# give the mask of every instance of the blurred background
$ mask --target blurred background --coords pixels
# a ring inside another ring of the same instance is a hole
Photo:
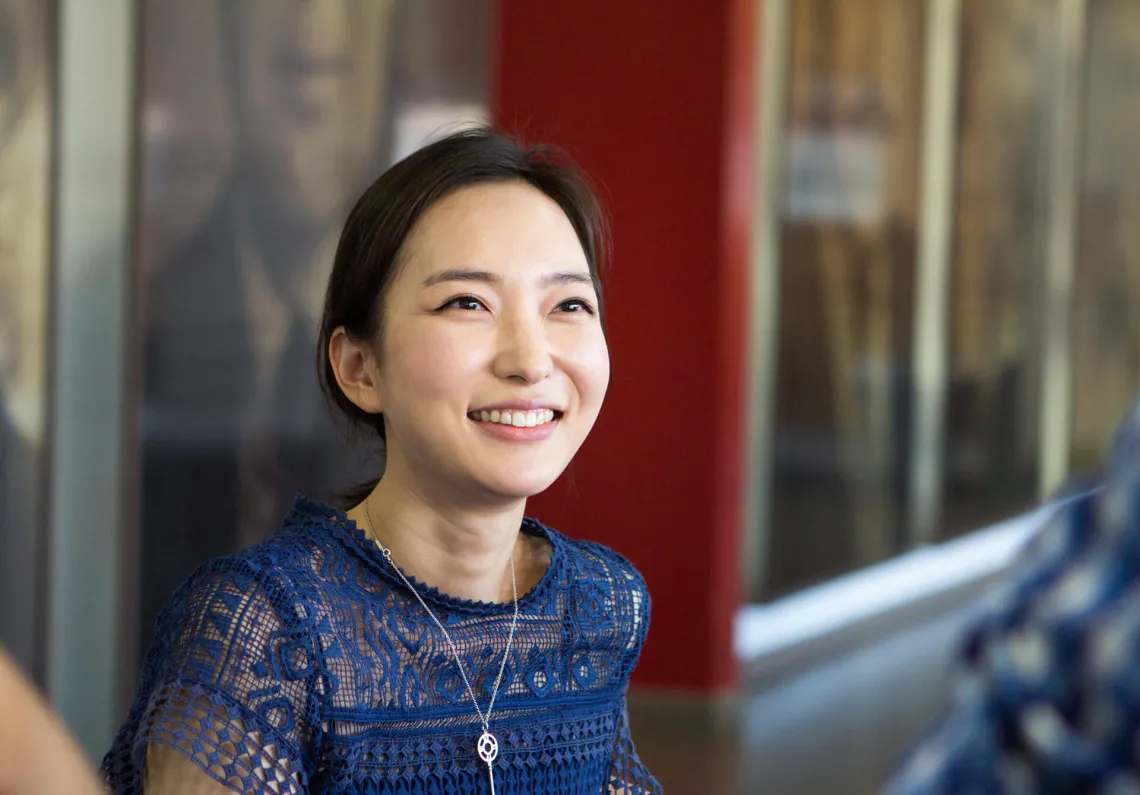
[[[321,499],[348,485],[378,452],[329,419],[313,373],[316,318],[341,222],[358,193],[388,165],[456,125],[485,122],[565,148],[595,179],[613,218],[615,249],[607,299],[615,380],[597,428],[566,476],[530,507],[543,522],[617,548],[646,574],[654,600],[653,628],[633,684],[632,717],[641,755],[671,793],[872,794],[950,694],[949,661],[972,606],[1035,526],[1038,506],[1061,486],[1095,476],[1110,434],[1140,384],[1140,232],[1127,221],[1140,211],[1140,115],[1131,92],[1140,75],[1140,5],[1132,0],[701,0],[0,0],[0,640],[44,690],[94,759],[102,756],[125,713],[159,608],[199,562],[260,540],[300,491]]]

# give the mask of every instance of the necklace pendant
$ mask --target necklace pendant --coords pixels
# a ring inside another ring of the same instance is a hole
[[[478,743],[478,752],[481,759],[490,765],[497,757],[499,752],[498,740],[488,731],[484,731],[480,737]]]
[[[493,763],[497,757],[499,752],[499,748],[497,738],[488,731],[485,730],[480,737],[478,743],[478,753],[480,757],[487,765],[490,785],[491,795],[495,795],[495,789]]]

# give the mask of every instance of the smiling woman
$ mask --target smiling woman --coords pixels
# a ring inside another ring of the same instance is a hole
[[[102,768],[115,793],[236,791],[262,793],[658,793],[661,788],[638,759],[629,733],[625,693],[648,630],[650,602],[643,578],[629,562],[603,546],[573,540],[524,516],[527,499],[548,487],[567,466],[596,422],[610,377],[599,276],[608,245],[603,215],[584,178],[551,150],[525,147],[493,130],[461,132],[420,150],[385,173],[361,197],[345,223],[326,294],[319,350],[321,381],[335,406],[386,443],[384,471],[348,496],[340,509],[299,497],[281,532],[254,548],[206,563],[182,586],[162,616],[133,708]]]
[[[438,506],[461,500],[524,499],[547,488],[564,469],[595,422],[609,378],[608,352],[598,313],[597,256],[588,233],[581,240],[575,228],[593,229],[600,215],[595,204],[564,189],[566,208],[536,185],[521,178],[448,184],[465,176],[453,170],[438,171],[449,192],[424,211],[396,252],[388,282],[380,287],[383,315],[337,316],[338,284],[330,290],[325,326],[330,343],[325,382],[333,381],[354,415],[366,412],[372,425],[384,422],[388,474],[379,487],[384,495],[396,488],[409,489]],[[368,250],[389,234],[383,226],[372,224],[362,245]],[[369,262],[338,257],[333,276],[355,264],[367,270]],[[555,422],[538,424],[538,411],[558,412]],[[499,411],[498,423],[482,423],[482,411]],[[479,141],[491,155],[502,141]],[[489,443],[543,441],[542,447]],[[480,139],[460,139],[469,146]]]

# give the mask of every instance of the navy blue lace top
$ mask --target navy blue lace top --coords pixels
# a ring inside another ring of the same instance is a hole
[[[489,793],[488,769],[476,753],[481,726],[445,638],[370,540],[340,511],[299,497],[279,534],[245,551],[204,564],[180,587],[158,621],[155,641],[146,658],[137,697],[101,769],[114,793],[143,793],[147,746],[153,744],[175,749],[220,783],[242,793]],[[494,773],[496,794],[658,793],[662,790],[637,757],[628,727],[625,699],[629,678],[648,631],[650,603],[644,580],[628,561],[602,545],[572,540],[528,518],[522,531],[546,538],[552,546],[551,563],[539,583],[519,600],[520,620],[490,725],[501,746]],[[513,605],[459,600],[412,581],[455,640],[484,711],[504,654]]]

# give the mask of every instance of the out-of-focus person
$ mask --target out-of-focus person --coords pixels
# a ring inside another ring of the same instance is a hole
[[[346,454],[345,432],[332,421],[311,373],[321,300],[343,214],[352,198],[377,174],[387,158],[388,31],[392,5],[388,0],[315,3],[298,0],[221,1],[215,7],[227,111],[234,139],[232,168],[207,215],[155,270],[146,295],[147,338],[144,356],[141,641],[148,644],[158,609],[199,562],[258,541],[276,525],[298,491],[322,496],[341,488],[373,447],[361,447],[356,458]]]
[[[92,795],[103,791],[85,757],[65,727],[4,650],[0,647],[0,795]]]
[[[1105,476],[1091,489],[1059,498],[1050,518],[979,612],[961,648],[955,701],[949,714],[909,757],[887,790],[890,795],[1130,795],[1140,792],[1140,403],[1125,420],[1117,436]]]

